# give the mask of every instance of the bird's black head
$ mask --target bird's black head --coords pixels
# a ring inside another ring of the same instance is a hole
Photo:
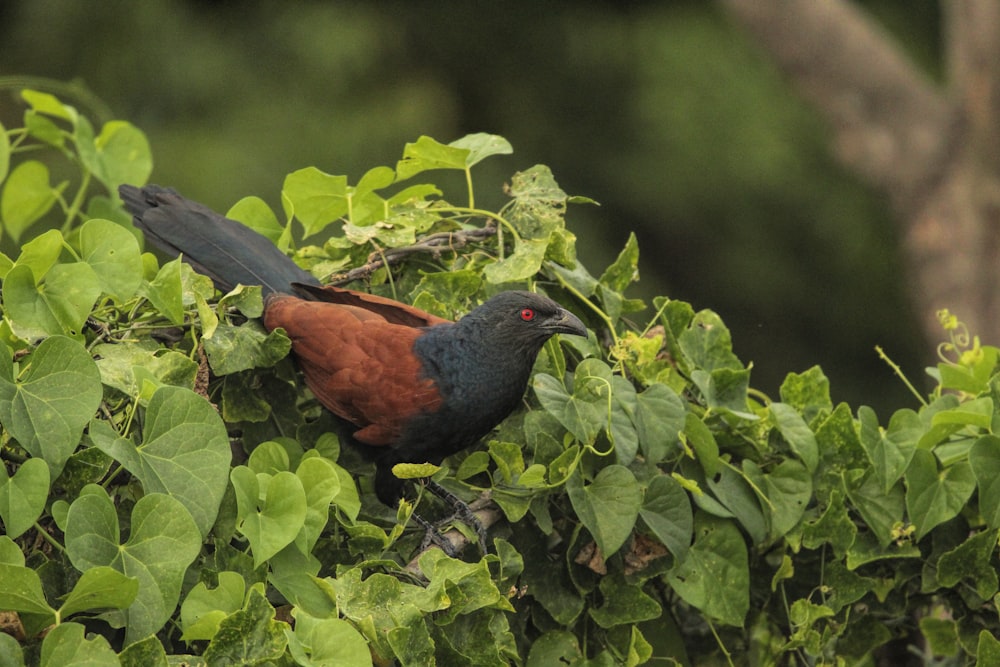
[[[485,329],[502,340],[520,340],[527,344],[540,346],[551,336],[558,333],[572,334],[587,337],[587,329],[580,319],[552,300],[539,294],[522,291],[508,291],[497,294],[469,313],[459,321],[460,325]]]

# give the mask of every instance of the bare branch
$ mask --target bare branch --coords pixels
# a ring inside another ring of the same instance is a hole
[[[387,264],[391,266],[398,264],[411,255],[419,253],[429,253],[436,257],[440,256],[443,252],[451,252],[462,248],[471,243],[479,242],[497,234],[497,225],[493,220],[481,228],[451,232],[444,232],[430,235],[413,245],[389,249],[371,254],[364,265],[356,267],[345,273],[333,275],[327,283],[338,286],[370,277],[373,273]]]

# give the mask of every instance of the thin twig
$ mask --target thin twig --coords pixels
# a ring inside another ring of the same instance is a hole
[[[379,269],[389,265],[396,265],[411,255],[419,253],[430,253],[436,257],[443,252],[457,250],[471,243],[482,241],[497,234],[497,224],[491,220],[484,227],[453,232],[443,232],[430,235],[415,244],[403,247],[386,249],[370,254],[366,263],[345,273],[333,274],[327,284],[341,285],[357,280],[366,279]]]

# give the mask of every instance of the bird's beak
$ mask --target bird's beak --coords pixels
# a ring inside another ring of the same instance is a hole
[[[565,333],[587,337],[588,331],[585,325],[577,316],[565,309],[560,308],[559,311],[545,322],[544,328],[554,333]]]

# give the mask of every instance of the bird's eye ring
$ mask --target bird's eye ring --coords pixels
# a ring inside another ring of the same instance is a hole
[[[534,310],[530,308],[525,308],[520,311],[520,317],[522,321],[529,322],[534,319],[536,314]]]

